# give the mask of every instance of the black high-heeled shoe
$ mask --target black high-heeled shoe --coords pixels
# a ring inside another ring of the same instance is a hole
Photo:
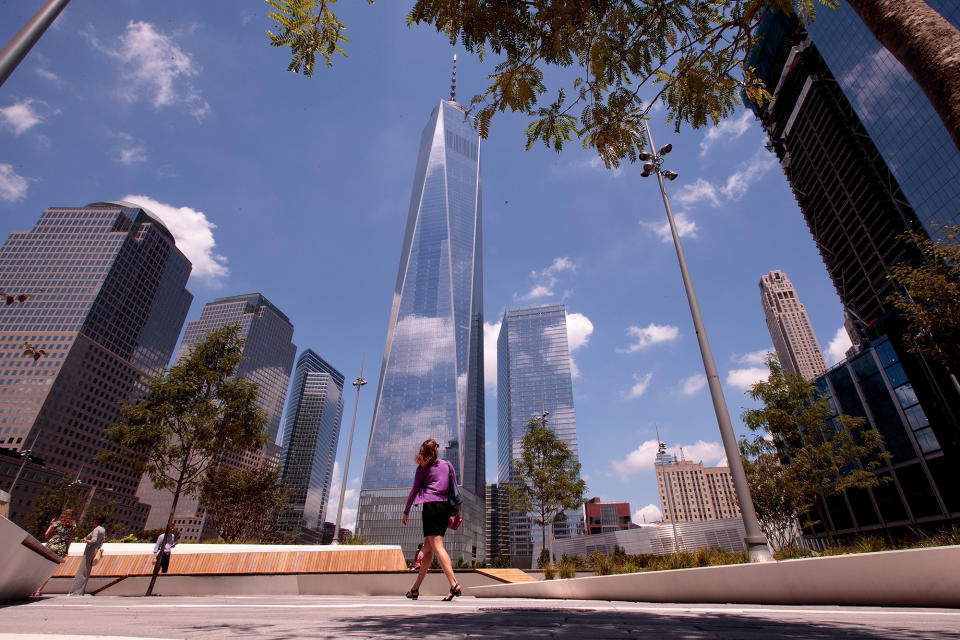
[[[462,595],[462,590],[458,582],[455,586],[450,589],[448,595],[443,598],[442,601],[447,602],[452,601],[456,597]]]
[[[413,600],[417,600],[419,595],[419,589],[410,589],[405,595],[406,598]]]

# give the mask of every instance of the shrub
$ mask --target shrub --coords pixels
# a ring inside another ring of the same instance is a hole
[[[812,557],[815,553],[806,548],[794,545],[790,545],[782,548],[774,552],[773,556],[775,560],[786,560],[802,558]]]
[[[548,562],[542,567],[544,575],[544,580],[553,580],[556,574],[556,569],[553,564]]]
[[[563,558],[557,567],[557,573],[559,577],[564,579],[576,577],[577,565],[575,561],[564,556]]]

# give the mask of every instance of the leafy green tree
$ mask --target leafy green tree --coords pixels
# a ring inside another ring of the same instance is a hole
[[[266,414],[257,405],[257,385],[232,376],[242,359],[243,340],[239,337],[240,325],[232,325],[211,332],[163,375],[146,380],[147,395],[133,404],[126,406],[118,423],[108,430],[108,438],[118,446],[118,450],[100,454],[105,463],[129,463],[139,472],[145,472],[156,488],[170,490],[173,495],[165,530],[171,532],[176,508],[181,495],[196,494],[209,467],[227,450],[255,450],[265,443]],[[157,564],[146,595],[151,595],[160,568]]]
[[[534,523],[542,528],[542,549],[547,551],[547,530],[564,510],[580,508],[585,500],[586,484],[580,477],[580,464],[567,446],[546,423],[546,418],[530,418],[521,444],[520,458],[515,461],[517,483],[503,484],[512,510],[532,514]]]
[[[888,298],[906,322],[909,330],[905,336],[913,351],[938,361],[954,376],[960,375],[960,224],[935,226],[932,238],[921,232],[910,231],[900,237],[918,248],[928,259],[920,266],[902,263],[893,268],[889,277],[901,288]]]
[[[210,469],[202,482],[199,494],[201,503],[212,519],[220,537],[229,542],[256,541],[263,543],[277,543],[286,537],[276,530],[278,521],[286,505],[289,490],[280,480],[280,468],[269,465],[246,469],[220,464]]]
[[[747,394],[762,404],[761,408],[744,411],[743,418],[752,435],[741,439],[739,445],[759,520],[770,530],[784,525],[791,513],[803,520],[814,507],[821,522],[826,523],[823,503],[826,496],[838,495],[849,489],[878,487],[880,480],[875,472],[890,456],[882,450],[881,435],[868,426],[863,418],[841,415],[833,417],[829,399],[821,395],[813,384],[799,375],[786,373],[772,353],[766,361],[770,372],[768,380],[754,384]],[[807,527],[817,522],[806,521]]]
[[[61,479],[57,484],[44,488],[38,496],[34,504],[34,508],[30,516],[28,531],[39,540],[43,540],[43,535],[52,520],[56,518],[65,510],[69,508],[74,510],[75,519],[79,520],[87,498],[88,489],[80,484],[66,479]]]
[[[806,22],[814,19],[818,4],[836,8],[840,0],[612,0],[585,2],[581,0],[527,0],[521,3],[498,0],[415,0],[406,23],[430,25],[481,59],[492,53],[500,59],[487,90],[470,101],[481,137],[487,137],[493,114],[510,109],[533,117],[527,129],[527,148],[539,140],[558,150],[575,136],[595,150],[609,167],[627,159],[634,162],[644,145],[641,124],[658,98],[667,106],[668,122],[687,122],[696,128],[726,117],[737,107],[741,90],[757,103],[769,98],[769,93],[746,62],[757,41],[753,30],[770,11],[794,13]],[[847,0],[874,35],[905,67],[929,98],[959,148],[960,144],[960,32],[922,0]],[[318,51],[329,67],[334,52],[343,54],[344,25],[331,10],[335,0],[269,0],[279,33],[270,33],[271,45],[291,48],[290,70],[312,76]],[[573,82],[552,94],[544,82],[544,71],[551,67],[575,67],[578,71]],[[642,101],[641,91],[651,99]]]

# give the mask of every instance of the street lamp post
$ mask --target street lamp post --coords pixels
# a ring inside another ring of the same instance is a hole
[[[35,447],[40,433],[39,429],[36,434],[33,442],[30,447],[20,452],[22,459],[21,463],[8,491],[12,505],[13,492],[16,485],[32,452],[33,447]]]
[[[677,173],[661,169],[662,158],[673,149],[670,143],[656,151],[649,124],[644,125],[651,152],[642,152],[638,158],[644,162],[642,176],[647,177],[652,173],[656,173],[668,220],[695,329],[720,433],[741,511],[746,536],[744,540],[752,561],[770,561],[772,557],[765,537],[760,529],[756,515],[722,389],[719,377],[693,287],[665,186],[664,178],[675,180]]]
[[[366,380],[362,378],[362,373],[365,356],[362,355],[360,373],[352,385],[356,387],[356,395],[355,404],[348,443],[348,448],[346,454],[343,476],[340,489],[339,502],[332,543],[335,545],[339,543],[339,536],[345,492],[346,492],[348,474],[352,448],[353,437],[360,391],[361,387],[367,384]]]
[[[21,29],[0,52],[0,87],[4,83],[26,55],[69,2],[69,0],[49,0]]]

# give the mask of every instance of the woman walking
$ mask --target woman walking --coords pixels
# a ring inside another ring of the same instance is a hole
[[[84,538],[86,546],[78,568],[71,586],[69,596],[80,596],[84,595],[87,582],[90,576],[94,558],[96,554],[100,549],[105,539],[105,529],[103,526],[106,518],[102,515],[95,518],[96,527]]]
[[[453,511],[448,501],[448,492],[456,479],[453,467],[449,462],[438,458],[438,443],[431,438],[423,442],[415,459],[418,466],[402,517],[402,525],[407,524],[411,504],[423,504],[422,519],[424,540],[422,548],[423,556],[416,581],[411,589],[405,594],[407,598],[416,600],[419,595],[419,590],[435,555],[450,585],[450,591],[443,601],[451,601],[455,597],[461,595],[461,588],[454,576],[450,559],[443,545],[443,535]]]

